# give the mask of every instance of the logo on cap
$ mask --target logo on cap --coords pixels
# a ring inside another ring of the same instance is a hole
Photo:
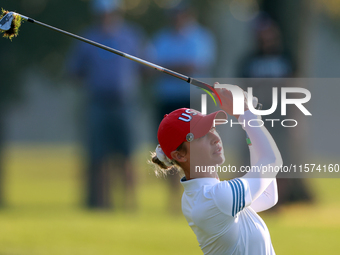
[[[194,135],[192,133],[188,133],[186,136],[186,140],[189,142],[192,142],[190,141],[194,140]]]

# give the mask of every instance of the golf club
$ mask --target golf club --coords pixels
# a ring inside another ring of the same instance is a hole
[[[219,101],[222,106],[222,102],[218,94],[212,86],[196,79],[192,78],[160,66],[136,57],[117,50],[93,41],[71,33],[49,25],[43,23],[33,19],[17,13],[2,10],[3,16],[0,22],[0,31],[4,33],[4,37],[11,39],[17,36],[19,31],[20,26],[22,21],[26,21],[32,23],[34,23],[66,35],[79,40],[100,48],[123,57],[134,61],[162,72],[187,82],[204,90],[211,95],[210,91],[214,93],[219,100]]]

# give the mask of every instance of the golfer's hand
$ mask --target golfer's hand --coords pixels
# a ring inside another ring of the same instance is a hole
[[[215,89],[220,97],[222,102],[222,104],[220,108],[226,112],[230,115],[236,117],[238,120],[239,115],[234,115],[233,112],[233,98],[232,94],[229,89],[223,88],[215,88]],[[246,97],[244,97],[244,111],[246,111],[248,110],[248,106]],[[215,83],[214,86],[214,88],[217,83]]]

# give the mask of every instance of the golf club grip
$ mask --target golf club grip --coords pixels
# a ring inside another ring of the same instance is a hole
[[[201,88],[206,89],[210,87],[212,87],[212,86],[208,84],[203,82],[196,79],[190,78],[191,79],[187,82],[193,85]]]

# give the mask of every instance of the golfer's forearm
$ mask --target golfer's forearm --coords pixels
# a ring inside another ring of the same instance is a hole
[[[260,121],[257,116],[252,113],[248,109],[245,114],[239,117],[239,122],[245,124],[243,127],[247,133],[251,141],[252,145],[251,151],[252,149],[256,154],[254,158],[256,158],[256,161],[268,161],[269,164],[280,164],[282,160],[280,153],[274,140],[268,131],[264,126],[260,127],[257,127],[264,123]],[[248,123],[249,120],[252,120],[250,124],[253,126],[249,126]]]
[[[258,161],[258,156],[256,151],[255,151],[253,146],[251,145],[247,146],[249,147],[250,157],[250,162],[251,166],[254,166]]]
[[[247,133],[250,139],[252,144],[250,148],[250,151],[252,159],[252,166],[262,164],[262,166],[268,164],[277,166],[282,165],[282,160],[281,155],[276,144],[274,140],[268,131],[264,126],[260,127],[263,122],[260,121],[257,116],[252,113],[248,109],[245,114],[239,117],[239,122],[245,124],[243,127]],[[249,120],[252,120],[251,125],[255,127],[248,126],[248,122]],[[253,177],[261,177],[260,175]],[[257,119],[259,121],[254,121]],[[275,177],[274,175],[270,177]]]
[[[245,124],[244,128],[248,135],[250,139],[252,144],[250,149],[252,165],[252,170],[242,177],[248,180],[249,185],[251,192],[253,200],[256,200],[267,188],[273,181],[277,174],[274,167],[278,167],[282,165],[282,161],[280,153],[273,139],[265,127],[250,127],[247,122],[252,119],[251,125],[256,126],[260,126],[261,122],[255,123],[257,122],[253,120],[258,118],[253,114],[249,111],[246,111],[244,115],[240,116],[239,123],[244,122]]]

